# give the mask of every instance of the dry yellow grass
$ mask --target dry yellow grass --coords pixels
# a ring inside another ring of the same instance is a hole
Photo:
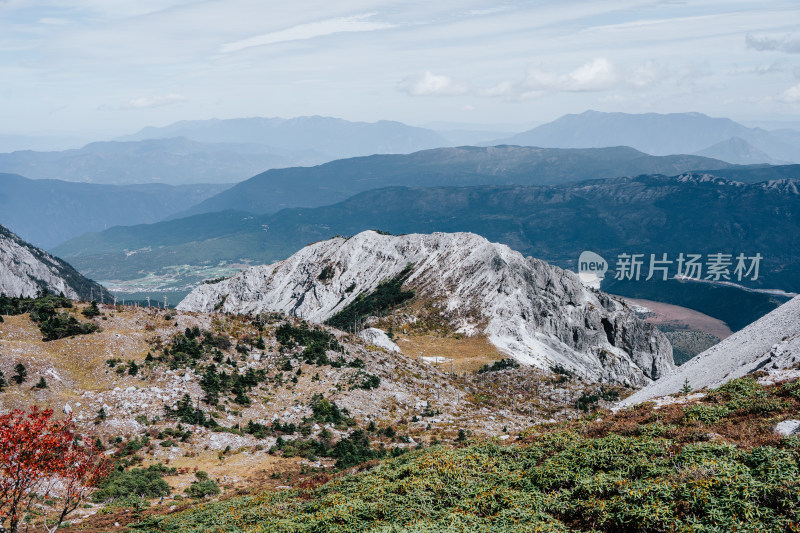
[[[454,371],[458,373],[469,372],[475,372],[485,364],[505,358],[503,354],[483,336],[464,337],[460,338],[430,335],[421,335],[417,336],[399,336],[396,340],[404,355],[415,358],[434,357],[447,360],[439,363],[429,362],[445,371]]]
[[[24,364],[28,372],[28,379],[22,386],[10,385],[3,396],[1,409],[23,408],[33,403],[59,411],[65,403],[75,403],[79,395],[86,391],[105,391],[117,386],[140,385],[142,381],[126,375],[121,376],[110,370],[105,360],[113,358],[143,362],[148,350],[147,339],[151,334],[144,329],[150,318],[146,309],[129,309],[117,314],[111,308],[103,311],[112,318],[105,320],[99,317],[93,320],[103,331],[42,343],[42,334],[28,314],[4,317],[4,322],[0,324],[0,368],[8,380],[13,373],[13,367],[18,363]],[[80,305],[70,310],[80,321],[89,321],[78,313],[86,305]],[[48,385],[46,390],[31,388],[38,382],[40,377],[44,377]]]

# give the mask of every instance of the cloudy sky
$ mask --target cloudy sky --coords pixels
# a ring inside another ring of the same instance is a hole
[[[362,0],[277,2],[272,0],[0,0],[0,133],[73,132],[131,132],[147,125],[163,125],[179,120],[217,117],[326,115],[368,121],[391,119],[418,125],[434,121],[529,126],[588,109],[634,112],[698,112],[744,120],[800,120],[800,7],[798,0],[724,1],[529,0],[389,1]]]

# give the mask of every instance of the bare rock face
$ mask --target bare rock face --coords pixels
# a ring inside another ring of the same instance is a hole
[[[393,236],[367,231],[348,239],[338,238],[310,245],[289,258],[273,265],[252,267],[228,280],[198,287],[181,302],[179,310],[248,313],[282,311],[316,323],[328,319],[358,297],[374,290],[381,281],[395,277],[411,264],[411,273],[402,287],[414,291],[416,298],[429,303],[457,330],[466,334],[485,334],[495,346],[520,362],[542,368],[561,366],[589,380],[643,386],[673,369],[672,348],[662,332],[640,320],[623,304],[602,293],[584,288],[576,275],[470,233],[442,233]]]
[[[667,375],[657,382],[639,391],[620,402],[619,406],[630,406],[658,397],[679,392],[685,384],[694,389],[718,387],[733,379],[739,378],[757,370],[786,369],[794,367],[800,360],[800,296],[797,296],[758,320],[693,358]]]
[[[1,225],[0,228],[0,295],[34,297],[40,290],[45,289],[54,294],[62,294],[72,299],[88,299],[92,296],[99,301],[102,295],[107,301],[110,297],[107,291],[99,285],[83,276],[62,260],[51,255],[46,252],[27,243]]]
[[[376,328],[366,328],[359,333],[359,336],[369,344],[382,348],[388,351],[401,352],[401,351],[397,344],[392,341],[385,332]]]

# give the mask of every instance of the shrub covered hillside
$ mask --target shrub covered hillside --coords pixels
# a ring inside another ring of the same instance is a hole
[[[412,452],[396,458],[362,465],[361,472],[329,479],[324,474],[301,482],[293,489],[211,503],[165,517],[150,516],[136,529],[154,532],[316,532],[583,531],[587,532],[758,531],[800,531],[800,437],[782,437],[773,432],[777,422],[796,416],[800,407],[800,382],[763,386],[751,378],[744,378],[704,396],[700,402],[677,403],[657,410],[651,404],[599,419],[596,413],[582,420],[556,426],[534,428],[509,445],[496,442],[469,443],[459,448],[436,447]]]

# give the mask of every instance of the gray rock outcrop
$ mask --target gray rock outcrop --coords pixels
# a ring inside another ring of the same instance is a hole
[[[393,236],[367,231],[348,239],[336,238],[310,245],[285,260],[272,265],[252,267],[225,281],[199,286],[181,302],[179,310],[249,313],[280,311],[314,322],[323,322],[361,295],[374,290],[381,281],[398,275],[409,264],[413,266],[403,288],[415,291],[415,297],[434,307],[456,330],[466,335],[483,334],[500,350],[525,364],[547,369],[558,365],[589,380],[642,386],[674,369],[671,345],[660,331],[638,319],[627,306],[602,293],[584,288],[576,275],[470,233],[442,233]]]

